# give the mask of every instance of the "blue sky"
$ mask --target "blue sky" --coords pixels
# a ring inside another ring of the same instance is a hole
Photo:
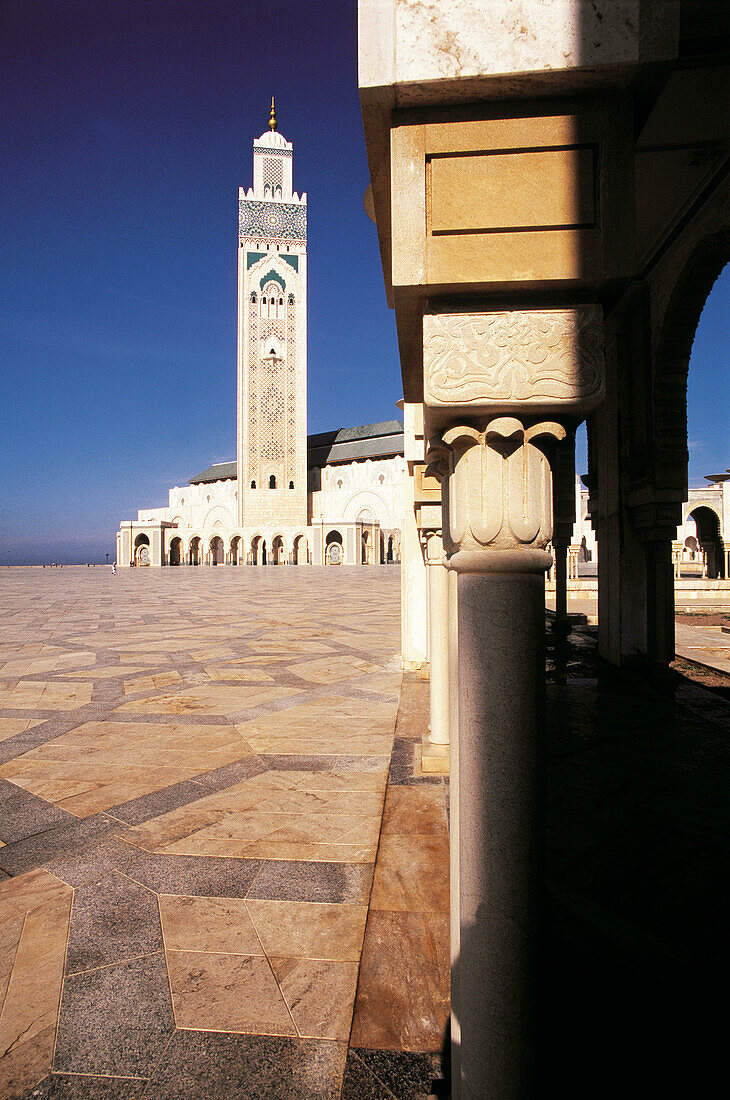
[[[309,431],[392,418],[401,391],[394,317],[386,306],[375,229],[362,210],[368,175],[357,92],[355,1],[161,0],[5,1],[0,7],[0,133],[3,149],[0,294],[0,435],[4,476],[0,513],[0,563],[105,560],[120,519],[133,518],[138,508],[167,504],[167,492],[211,463],[235,457],[237,187],[251,185],[251,141],[266,128],[271,93],[276,94],[281,132],[295,145],[294,186],[309,195]],[[694,355],[702,359],[689,391],[700,413],[691,419],[695,481],[730,464],[725,350],[721,335],[723,305],[730,299],[730,278],[723,277],[717,308],[707,303],[708,335],[699,334]]]

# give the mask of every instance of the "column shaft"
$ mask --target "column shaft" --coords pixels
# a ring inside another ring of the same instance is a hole
[[[463,1100],[524,1100],[533,1094],[534,1028],[536,1005],[539,856],[539,747],[542,735],[544,684],[544,580],[542,574],[460,574],[458,579],[459,715],[458,749],[452,761],[452,786],[459,789],[455,832],[458,847],[452,858],[458,890],[459,955],[451,994],[457,998],[452,1010],[460,1025],[459,1079],[453,1096]]]
[[[429,616],[430,684],[430,740],[432,744],[445,745],[449,744],[449,654],[448,647],[449,583],[448,570],[439,562],[429,562],[428,574]]]
[[[556,624],[564,624],[568,621],[567,598],[567,562],[568,548],[566,543],[553,543],[553,553],[555,565],[555,618]]]

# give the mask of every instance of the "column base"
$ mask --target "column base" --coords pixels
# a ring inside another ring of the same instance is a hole
[[[428,733],[424,733],[422,740],[421,753],[421,769],[424,774],[435,775],[448,775],[450,770],[449,763],[450,745],[446,744],[435,743],[431,741]]]

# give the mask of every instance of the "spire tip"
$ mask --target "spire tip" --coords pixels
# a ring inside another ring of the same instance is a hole
[[[272,95],[270,116],[269,121],[269,128],[272,132],[277,130],[277,123],[274,96]]]

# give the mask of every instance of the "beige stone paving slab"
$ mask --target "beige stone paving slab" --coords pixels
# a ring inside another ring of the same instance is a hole
[[[5,679],[52,672],[58,672],[77,669],[93,664],[96,658],[94,654],[88,653],[67,653],[49,656],[26,657],[4,662],[0,669],[0,678]]]
[[[245,782],[161,815],[130,830],[129,836],[133,843],[147,850],[171,854],[206,855],[228,854],[235,858],[245,857],[252,842],[266,840],[266,851],[271,852],[307,845],[344,846],[350,859],[363,860],[363,851],[371,857],[378,838],[382,793],[367,791],[303,791],[293,787],[273,789],[251,788]],[[255,854],[259,855],[265,845],[259,843]]]
[[[0,742],[5,740],[17,734],[25,732],[42,723],[46,719],[29,719],[17,717],[0,717]]]
[[[332,647],[318,641],[312,640],[298,639],[293,637],[268,635],[257,639],[253,644],[263,655],[296,654],[312,655],[317,654],[328,654],[333,652]]]
[[[235,667],[227,665],[213,666],[206,665],[203,669],[204,674],[214,681],[236,681],[254,683],[274,682],[274,678],[260,669]]]
[[[37,681],[5,682],[0,680],[0,708],[15,709],[32,709],[66,711],[76,709],[91,702],[91,684],[79,683]]]
[[[271,957],[269,961],[300,1037],[348,1040],[350,1031],[358,976],[358,963],[354,961],[337,961],[331,960]]]
[[[210,648],[199,650],[191,650],[190,657],[197,661],[213,661],[226,659],[227,657],[233,658],[237,655],[230,647],[223,645],[216,648]]]
[[[122,678],[142,672],[146,671],[149,666],[137,664],[132,666],[122,664],[118,665],[96,666],[84,671],[75,672],[75,678],[79,680],[100,680],[118,678]]]
[[[133,694],[143,692],[147,692],[167,687],[183,682],[182,676],[176,671],[170,670],[165,672],[155,673],[125,681],[123,688],[124,694]]]
[[[286,790],[348,792],[367,792],[376,793],[384,791],[387,780],[388,764],[384,763],[379,769],[358,771],[351,768],[341,772],[335,770],[317,771],[296,770],[292,771],[271,769],[245,780],[239,787],[261,793],[271,790]]]
[[[12,946],[12,967],[7,977],[0,1015],[0,1096],[21,1096],[50,1071],[55,1030],[61,993],[68,928],[73,890],[44,871],[34,871],[0,884],[0,943]]]
[[[402,674],[400,668],[395,668],[388,670],[384,670],[372,676],[364,678],[357,683],[358,690],[369,692],[387,694],[397,694],[400,689]]]
[[[278,685],[268,686],[216,686],[210,685],[185,690],[178,693],[146,698],[123,704],[116,709],[127,712],[160,713],[164,714],[187,713],[215,714],[224,716],[298,694],[297,689]]]
[[[378,839],[379,821],[354,815],[264,813],[249,812],[238,814],[227,814],[223,817],[175,842],[165,846],[164,851],[181,853],[184,845],[189,850],[193,845],[200,851],[210,842],[231,842],[232,846],[266,837],[274,845],[280,842],[303,844],[313,843],[375,845]]]
[[[126,653],[120,651],[118,654],[120,665],[128,664],[138,666],[129,670],[132,672],[142,671],[146,669],[169,665],[171,659],[168,655],[155,652],[142,654]]]
[[[235,899],[163,895],[158,898],[166,950],[230,953],[253,955],[264,955],[263,949],[243,899]]]
[[[267,955],[299,958],[359,961],[368,906],[349,903],[329,903],[247,899],[246,904],[258,936]]]
[[[291,662],[291,654],[267,654],[254,654],[238,658],[230,662],[231,665],[273,665],[275,666],[281,663]]]
[[[255,956],[172,951],[167,953],[168,972],[176,1024],[178,1028],[266,1035],[296,1036],[297,1032],[286,1004],[267,959]]]
[[[305,733],[299,736],[293,735],[259,734],[248,730],[244,723],[239,728],[254,752],[262,754],[287,755],[301,755],[318,754],[324,756],[340,756],[344,751],[351,754],[380,756],[390,754],[393,742],[393,734],[385,735],[357,734],[344,731],[340,733],[334,732],[328,737],[316,736]]]
[[[85,816],[239,760],[250,754],[250,750],[235,730],[227,726],[92,722],[82,725],[0,766],[0,776],[80,816]]]
[[[380,670],[379,666],[350,655],[333,655],[333,656],[300,663],[291,667],[297,676],[314,683],[329,684],[374,673]]]
[[[377,851],[377,844],[300,843],[275,838],[273,835],[248,844],[234,853],[237,858],[254,858],[287,861],[336,862],[358,864],[369,864],[374,862]],[[216,849],[201,854],[222,856],[233,853],[233,846],[229,849],[226,842],[219,842],[216,848],[215,842],[209,842],[209,846]]]
[[[0,922],[0,1011],[4,1003],[8,985],[12,972],[19,943],[25,920],[25,914],[22,913]]]

